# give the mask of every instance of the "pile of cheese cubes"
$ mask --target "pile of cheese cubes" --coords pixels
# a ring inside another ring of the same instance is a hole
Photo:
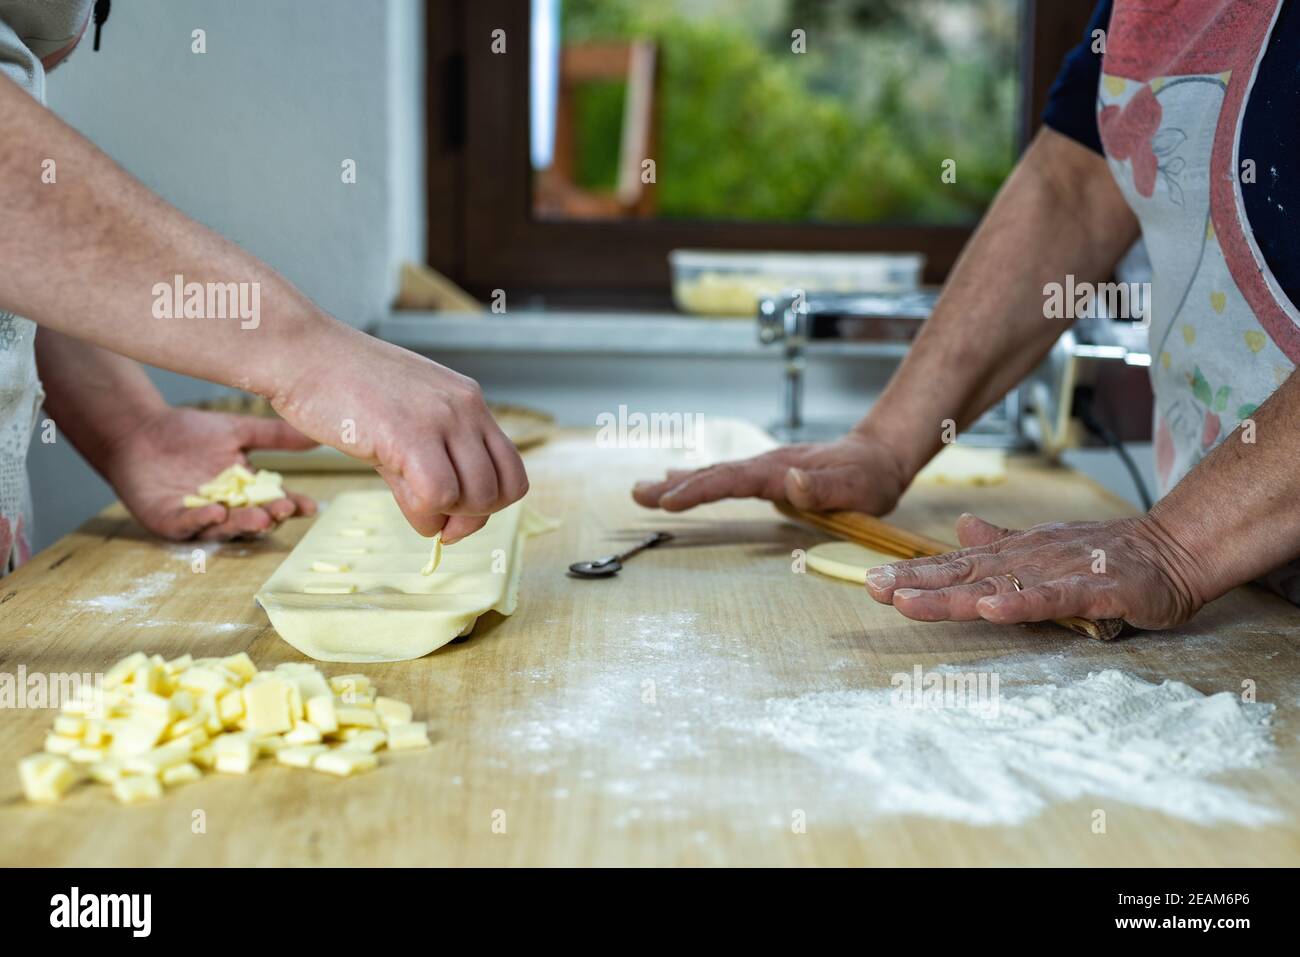
[[[240,507],[261,505],[286,497],[282,487],[283,478],[280,473],[262,469],[254,473],[241,464],[234,464],[198,488],[198,494],[184,496],[183,503],[186,508],[201,507],[212,504],[222,504],[232,507]]]
[[[59,800],[72,786],[86,779],[109,785],[120,802],[133,803],[158,798],[166,787],[199,780],[205,771],[247,774],[263,755],[282,764],[346,777],[375,768],[378,762],[375,752],[383,748],[394,751],[428,747],[427,724],[413,721],[411,705],[378,695],[366,675],[350,674],[328,678],[308,663],[283,663],[271,671],[259,671],[245,652],[223,658],[192,658],[189,654],[171,661],[137,651],[105,673],[101,688],[83,686],[75,699],[65,701],[41,752],[19,761],[21,783],[28,800],[46,803]]]

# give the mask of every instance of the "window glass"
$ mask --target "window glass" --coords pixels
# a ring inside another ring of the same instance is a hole
[[[637,219],[825,223],[969,224],[978,218],[1013,165],[1017,147],[1021,2],[1009,0],[533,0],[531,81],[533,213],[541,219]],[[949,183],[942,176],[946,160],[955,163]]]

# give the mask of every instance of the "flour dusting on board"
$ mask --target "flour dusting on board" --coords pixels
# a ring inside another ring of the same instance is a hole
[[[1021,687],[1001,694],[994,708],[926,706],[895,700],[894,689],[828,692],[770,701],[757,728],[761,734],[848,778],[866,805],[884,813],[928,815],[984,825],[1014,824],[1032,817],[1054,802],[1086,797],[1121,801],[1201,823],[1226,822],[1257,826],[1279,819],[1277,814],[1212,776],[1257,765],[1273,748],[1268,725],[1273,706],[1246,702],[1227,692],[1208,696],[1174,680],[1157,685],[1120,671],[1105,670],[1064,686],[1052,684]]]
[[[73,604],[87,610],[104,613],[121,613],[146,607],[152,604],[152,600],[166,593],[176,580],[176,575],[168,572],[156,572],[138,579],[127,591],[86,599],[74,600]]]
[[[891,686],[843,689],[847,669],[830,680],[841,689],[765,698],[735,689],[781,683],[753,662],[744,647],[702,628],[693,613],[635,616],[623,646],[585,673],[564,678],[539,668],[519,675],[536,684],[556,683],[555,696],[536,698],[506,720],[501,754],[489,763],[542,775],[565,771],[627,804],[616,823],[683,818],[704,807],[722,811],[743,805],[770,812],[775,827],[794,806],[822,819],[865,821],[885,815],[913,814],[977,825],[1010,825],[1029,820],[1053,804],[1086,798],[1107,809],[1115,802],[1144,807],[1201,824],[1224,822],[1257,827],[1279,819],[1278,813],[1236,789],[1229,773],[1258,766],[1274,751],[1269,726],[1273,705],[1244,702],[1229,692],[1207,695],[1176,681],[1154,684],[1115,669],[1071,677],[1050,664],[1003,661],[989,698],[960,706],[900,700]],[[732,778],[718,779],[718,756],[739,747],[766,756]]]

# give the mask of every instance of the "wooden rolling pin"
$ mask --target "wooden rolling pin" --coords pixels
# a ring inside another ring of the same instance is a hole
[[[837,511],[818,513],[802,511],[785,504],[777,504],[777,509],[789,518],[820,528],[842,538],[879,551],[909,559],[943,554],[956,550],[955,546],[893,526],[877,518],[862,513],[850,511]],[[1058,625],[1097,640],[1107,641],[1117,636],[1125,625],[1122,619],[1092,620],[1073,617],[1054,620]]]

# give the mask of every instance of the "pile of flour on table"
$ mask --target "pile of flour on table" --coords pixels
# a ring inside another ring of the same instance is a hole
[[[989,707],[943,707],[896,700],[894,688],[816,693],[769,701],[756,730],[776,743],[811,760],[855,790],[863,806],[878,812],[927,815],[981,825],[1016,824],[1037,814],[1051,803],[1083,798],[1126,802],[1203,824],[1222,822],[1261,826],[1280,817],[1234,788],[1224,772],[1253,767],[1273,749],[1269,727],[1272,705],[1245,702],[1227,691],[1208,696],[1183,683],[1168,681],[1158,685],[1117,670],[1106,670],[1073,682],[1003,688]]]

